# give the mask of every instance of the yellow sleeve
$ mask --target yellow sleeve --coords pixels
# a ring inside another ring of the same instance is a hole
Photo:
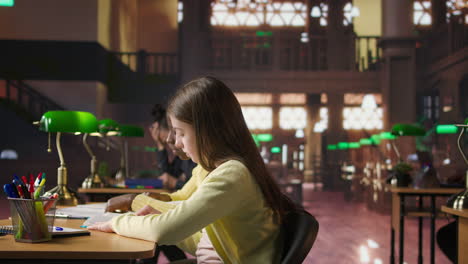
[[[186,184],[179,190],[173,193],[166,193],[170,196],[171,200],[176,201],[186,200],[196,191],[198,183],[201,182],[206,175],[208,173],[199,165],[197,165],[192,171],[192,176]]]
[[[248,170],[242,163],[235,161],[231,161],[223,164],[213,171],[207,177],[189,199],[183,201],[171,210],[159,215],[155,215],[137,216],[129,214],[116,217],[112,219],[112,226],[116,233],[126,236],[153,241],[163,245],[168,244],[175,244],[191,236],[215,221],[247,206],[249,199],[248,195],[243,194],[244,187],[251,182],[251,176]]]
[[[149,205],[155,209],[156,209],[163,213],[174,208],[177,205],[166,202],[155,199],[143,194],[140,194],[135,197],[133,201],[131,206],[133,211],[137,211],[146,205]]]

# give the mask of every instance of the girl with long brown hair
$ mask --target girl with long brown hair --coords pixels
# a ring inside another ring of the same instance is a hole
[[[195,162],[207,172],[190,197],[171,210],[158,214],[154,211],[146,209],[145,216],[141,212],[136,215],[129,214],[115,218],[109,223],[97,225],[94,229],[113,232],[127,236],[155,241],[159,244],[171,244],[180,242],[203,230],[203,234],[199,246],[209,244],[223,263],[279,263],[282,250],[282,236],[280,232],[280,225],[284,216],[290,211],[295,210],[295,205],[280,190],[278,186],[269,174],[244,120],[240,105],[231,90],[222,82],[212,77],[202,77],[188,83],[179,89],[169,103],[167,111],[175,135],[176,147],[180,148]]]

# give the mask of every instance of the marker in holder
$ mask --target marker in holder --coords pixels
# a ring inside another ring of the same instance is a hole
[[[8,200],[9,200],[14,237],[16,242],[23,242],[34,243],[47,241],[51,240],[55,215],[55,207],[56,199],[31,199],[13,198],[9,197]]]

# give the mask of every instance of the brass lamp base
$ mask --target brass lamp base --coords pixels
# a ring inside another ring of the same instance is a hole
[[[450,197],[447,202],[447,206],[451,208],[460,210],[464,209],[468,209],[468,191],[466,188],[465,190],[461,192]]]
[[[448,198],[446,205],[451,208],[460,210],[464,209],[468,209],[468,170],[466,173],[466,182],[467,188],[461,192],[454,195]]]
[[[74,191],[70,190],[67,186],[63,185],[59,185],[46,192],[45,196],[49,196],[55,193],[59,194],[58,195],[57,205],[59,205],[74,206],[78,204],[78,200],[76,195]]]
[[[82,188],[86,188],[84,189],[91,188],[103,188],[105,184],[104,183],[101,177],[96,173],[92,173],[94,174],[90,174],[82,183]]]

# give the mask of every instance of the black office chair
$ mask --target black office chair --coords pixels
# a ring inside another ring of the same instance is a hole
[[[314,216],[303,210],[299,210],[289,213],[286,217],[282,225],[282,229],[285,239],[281,263],[284,264],[301,264],[311,249],[316,239],[319,228],[319,224]]]

